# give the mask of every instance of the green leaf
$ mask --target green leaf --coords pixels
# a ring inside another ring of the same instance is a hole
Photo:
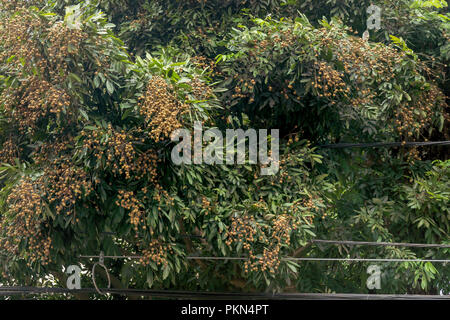
[[[170,267],[167,265],[166,264],[163,268],[163,275],[162,280],[165,280],[169,275],[170,271]]]
[[[82,116],[88,121],[89,121],[89,117],[87,113],[82,109],[80,107],[79,111]]]
[[[152,287],[154,279],[153,273],[154,272],[150,270],[150,271],[147,272],[147,278],[146,280],[149,287],[150,288]]]
[[[107,90],[110,95],[112,95],[114,92],[114,87],[112,83],[108,80],[107,79],[106,84]]]

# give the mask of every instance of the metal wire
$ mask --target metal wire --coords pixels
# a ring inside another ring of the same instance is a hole
[[[423,299],[432,300],[450,300],[450,295],[427,295],[391,294],[343,294],[335,293],[333,294],[323,293],[250,293],[189,291],[159,290],[121,289],[104,289],[105,293],[129,296],[146,296],[164,298],[187,299],[211,299],[215,300],[220,299],[245,299],[296,300],[326,299],[329,300],[339,299],[378,300],[419,300]],[[59,294],[96,293],[96,290],[91,288],[73,290],[62,288],[36,287],[0,287],[0,295],[7,296],[32,294],[30,295],[41,294]]]
[[[450,260],[440,259],[397,259],[359,258],[302,258],[290,257],[286,257],[281,260],[296,261],[336,261],[359,262],[424,262],[445,263],[449,263]],[[186,259],[191,260],[248,260],[248,257],[223,257],[201,256],[187,256]],[[140,259],[144,256],[104,256],[104,258],[117,259]],[[94,256],[79,256],[79,258],[98,258],[99,256],[92,255]]]
[[[440,259],[389,259],[367,258],[297,258],[293,257],[293,258],[288,257],[290,258],[285,258],[282,260],[299,261],[335,261],[358,262],[424,262],[445,263],[449,263],[450,261],[450,260]]]
[[[412,147],[421,146],[444,145],[450,145],[450,141],[434,141],[432,142],[386,142],[364,143],[348,143],[328,144],[318,146],[324,148],[336,149],[347,148],[362,148],[385,147]]]
[[[396,259],[362,258],[302,258],[290,257],[286,257],[281,260],[288,261],[335,261],[358,262],[426,262],[445,263],[449,263],[450,260],[440,259]],[[248,260],[248,257],[218,257],[192,256],[188,256],[187,259],[204,260]]]
[[[144,257],[142,256],[119,256],[121,255],[113,256],[109,256],[105,255],[104,258],[111,259],[140,259]],[[93,255],[80,255],[79,258],[89,258],[87,259],[99,258],[99,256]]]
[[[326,240],[314,239],[310,242],[317,243],[335,244],[350,245],[357,245],[380,246],[387,246],[408,247],[412,247],[433,248],[450,248],[450,244],[426,244],[408,243],[386,242],[369,242],[363,241],[331,240]]]

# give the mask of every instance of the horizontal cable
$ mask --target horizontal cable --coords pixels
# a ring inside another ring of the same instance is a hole
[[[288,261],[335,261],[358,262],[426,262],[445,263],[449,263],[450,260],[438,259],[397,259],[367,258],[302,258],[290,257],[286,257],[281,260]],[[188,256],[187,259],[200,260],[248,260],[248,257],[216,257]]]
[[[286,257],[281,260],[294,261],[332,261],[365,262],[426,262],[445,263],[449,263],[450,260],[438,259],[381,259],[375,258],[371,259],[359,258],[302,258],[290,257]],[[200,256],[187,256],[186,259],[191,260],[248,260],[248,257],[222,257]],[[116,259],[141,259],[145,257],[141,256],[102,256],[103,258]],[[91,259],[96,258],[100,258],[100,256],[90,255],[92,256],[79,256],[79,258],[87,258]]]
[[[324,240],[314,239],[310,242],[317,243],[335,244],[352,245],[357,245],[380,246],[387,246],[408,247],[412,247],[433,248],[450,248],[450,244],[426,244],[408,243],[386,242],[369,242],[363,241],[331,240]]]
[[[344,148],[360,148],[383,147],[412,147],[421,146],[446,145],[450,145],[450,141],[430,141],[428,142],[386,142],[364,143],[348,143],[328,144],[318,146],[324,148],[339,149]]]
[[[140,259],[145,257],[143,256],[119,256],[121,255],[114,256],[108,256],[106,255],[101,257],[111,259]],[[102,256],[97,255],[80,255],[79,258],[86,258],[88,259],[99,258]]]
[[[282,260],[299,261],[337,261],[360,262],[424,262],[445,263],[449,263],[450,261],[450,260],[440,259],[393,259],[371,258],[298,258],[292,257],[294,258],[288,257],[290,258],[285,258]]]
[[[386,299],[393,300],[418,300],[422,299],[445,300],[450,300],[450,295],[420,295],[398,294],[342,294],[336,293],[332,294],[324,293],[250,293],[228,292],[174,291],[176,290],[151,290],[129,289],[102,289],[102,291],[111,294],[116,294],[130,296],[145,296],[169,298],[181,298],[190,299],[194,298],[213,299],[281,299],[285,300],[312,299],[353,299],[376,300],[382,300]],[[10,295],[43,294],[66,294],[89,293],[96,293],[96,290],[92,288],[74,290],[62,288],[38,287],[0,287],[0,295]]]

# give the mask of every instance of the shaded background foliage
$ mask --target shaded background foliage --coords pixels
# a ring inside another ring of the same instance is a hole
[[[114,287],[249,291],[351,292],[366,293],[366,263],[293,263],[281,257],[446,258],[449,250],[313,246],[308,241],[314,238],[431,243],[449,243],[450,193],[448,147],[327,150],[316,146],[323,143],[352,142],[448,140],[448,15],[445,1],[373,1],[383,8],[382,29],[372,33],[369,43],[361,39],[368,14],[360,1],[113,1],[0,1],[0,134],[1,148],[0,237],[1,284],[38,285],[45,276],[58,286],[66,283],[62,267],[77,263],[89,268],[90,261],[77,259],[79,254],[142,255],[144,259],[133,261],[107,261]],[[170,160],[170,132],[181,127],[192,128],[194,120],[202,121],[204,128],[281,128],[281,168],[276,176],[260,176],[259,165],[219,166],[174,166]],[[383,265],[382,293],[415,293],[436,294],[449,291],[449,266],[428,263],[404,263]],[[210,256],[249,256],[248,261],[188,261],[184,257],[195,254]],[[83,287],[91,287],[88,271],[83,277]]]

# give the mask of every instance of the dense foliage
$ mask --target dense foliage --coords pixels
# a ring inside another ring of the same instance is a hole
[[[316,262],[293,262],[283,257],[333,257],[447,259],[449,250],[393,247],[330,246],[311,244],[310,239],[323,239],[431,243],[450,243],[450,165],[447,146],[436,147],[360,149],[325,149],[321,144],[347,142],[450,140],[448,102],[449,18],[446,1],[372,1],[383,8],[383,29],[372,32],[369,42],[361,38],[368,16],[361,1],[207,0],[125,1],[1,0],[0,5],[0,167],[0,284],[39,285],[43,278],[64,287],[63,267],[76,263],[89,270],[92,262],[78,255],[141,255],[141,260],[106,260],[115,287],[231,291],[368,292],[366,285],[368,263]],[[280,129],[280,171],[274,176],[260,176],[261,165],[174,165],[169,156],[174,145],[169,135],[178,128],[193,128],[194,121],[201,121],[204,128]],[[449,265],[425,263],[383,263],[382,289],[376,292],[437,294],[450,291]],[[244,260],[187,260],[189,255],[248,257]],[[89,271],[83,275],[83,287],[92,287]]]

